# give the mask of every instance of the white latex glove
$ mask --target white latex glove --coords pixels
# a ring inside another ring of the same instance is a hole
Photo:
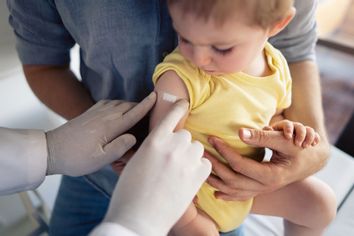
[[[47,170],[47,174],[62,174],[72,176],[79,176],[91,173],[98,170],[104,166],[111,163],[120,157],[135,144],[136,140],[134,136],[130,134],[122,134],[143,118],[152,107],[156,100],[156,94],[152,93],[139,104],[117,100],[107,101],[100,101],[83,114],[67,122],[66,124],[46,133],[48,150]]]
[[[114,191],[105,221],[117,223],[141,235],[148,236],[156,236],[167,235],[168,232],[185,211],[202,184],[211,172],[211,165],[209,161],[202,157],[204,149],[201,143],[191,141],[191,134],[185,130],[173,131],[179,121],[187,111],[188,103],[184,101],[179,101],[161,123],[153,129],[136,153],[128,163],[119,179],[118,183]]]

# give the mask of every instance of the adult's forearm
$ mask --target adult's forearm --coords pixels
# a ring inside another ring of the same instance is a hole
[[[314,62],[310,61],[306,61],[302,62],[289,64],[292,77],[293,84],[292,97],[292,104],[290,108],[285,111],[285,116],[295,121],[299,121],[306,125],[310,126],[320,133],[321,138],[327,139],[326,132],[324,124],[324,117],[323,113],[321,91],[319,74],[317,66]]]
[[[72,119],[85,111],[94,104],[94,102],[89,93],[79,80],[76,77],[72,72],[68,66],[49,66],[45,65],[41,66],[37,65],[24,65],[23,68],[28,83],[36,96],[46,105],[52,110],[67,119]]]
[[[303,155],[307,155],[311,160],[313,165],[309,165],[310,167],[304,169],[308,170],[303,173],[304,177],[314,173],[322,168],[326,164],[329,154],[329,146],[324,121],[324,115],[323,111],[320,81],[318,68],[315,62],[309,61],[305,61],[301,62],[289,64],[293,83],[292,97],[293,95],[291,107],[285,110],[284,114],[286,118],[294,121],[298,121],[315,129],[320,134],[321,138],[320,144],[313,148],[306,150],[304,150]]]

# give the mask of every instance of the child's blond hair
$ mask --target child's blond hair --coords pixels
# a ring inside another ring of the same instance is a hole
[[[176,6],[180,7],[184,13],[193,13],[197,17],[207,21],[211,18],[219,25],[223,24],[226,20],[235,14],[235,10],[241,10],[245,14],[250,16],[250,24],[254,24],[265,28],[273,26],[278,21],[282,19],[286,16],[293,4],[293,0],[167,0],[169,7]]]

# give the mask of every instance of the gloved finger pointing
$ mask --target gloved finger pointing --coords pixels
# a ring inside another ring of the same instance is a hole
[[[121,104],[114,108],[112,114],[104,118],[104,121],[106,121],[104,131],[106,136],[108,140],[112,140],[117,136],[125,132],[136,124],[140,120],[144,117],[154,104],[156,100],[156,93],[152,93],[143,100],[143,101],[135,105],[135,103],[130,103],[126,102],[123,104]],[[119,107],[123,107],[122,109]]]
[[[123,128],[122,133],[123,132],[128,129],[132,127],[146,115],[151,109],[155,103],[156,101],[156,94],[153,92],[142,101],[139,103],[130,107],[129,109],[125,109],[124,112],[122,119],[123,123],[124,124],[120,124]]]
[[[125,134],[116,138],[102,148],[106,154],[105,157],[108,159],[104,160],[109,164],[117,160],[123,156],[127,151],[133,147],[136,142],[136,138],[133,135],[129,134]]]
[[[156,93],[154,92],[152,92],[139,103],[126,113],[126,115],[128,115],[133,119],[135,120],[135,124],[138,121],[148,113],[156,102]]]

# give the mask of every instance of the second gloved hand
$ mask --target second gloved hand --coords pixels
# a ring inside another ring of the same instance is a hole
[[[159,125],[155,127],[126,166],[120,178],[113,194],[105,222],[110,222],[117,223],[141,235],[150,236],[159,236],[166,235],[172,227],[182,215],[185,211],[203,182],[211,172],[211,165],[209,161],[202,157],[204,149],[202,145],[198,142],[192,142],[191,135],[187,130],[181,130],[173,132],[177,124],[186,112],[188,107],[188,102],[179,101],[172,110]]]
[[[136,140],[134,136],[130,134],[122,134],[137,123],[140,119],[144,117],[154,104],[157,97],[153,92],[139,104],[117,100],[107,101],[100,101],[83,114],[57,128],[46,133],[47,139],[48,153],[47,174],[62,174],[72,176],[79,176],[91,173],[114,161],[120,157],[135,144]]]

